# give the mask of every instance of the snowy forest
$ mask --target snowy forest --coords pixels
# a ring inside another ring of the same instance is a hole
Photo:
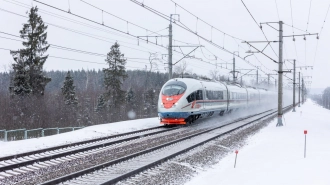
[[[134,119],[157,116],[157,108],[156,106],[159,92],[162,86],[168,79],[168,74],[137,70],[131,71],[126,71],[127,77],[121,86],[125,100],[120,105],[115,108],[110,101],[101,98],[105,91],[104,78],[104,72],[100,70],[99,71],[91,70],[80,70],[78,71],[69,71],[75,87],[73,93],[76,98],[76,104],[69,104],[62,90],[68,74],[68,71],[54,71],[44,72],[44,75],[52,79],[46,86],[44,95],[39,97],[28,97],[18,100],[12,97],[9,92],[10,80],[12,73],[0,73],[0,105],[2,110],[0,113],[0,127],[8,129],[27,128],[38,128],[76,126],[85,126],[130,119]],[[134,112],[137,116],[128,117],[128,112]]]

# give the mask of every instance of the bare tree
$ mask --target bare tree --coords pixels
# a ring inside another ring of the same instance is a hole
[[[150,67],[149,72],[153,71],[157,71],[158,70],[158,66],[157,61],[159,61],[158,54],[159,53],[150,53],[149,59]]]
[[[215,69],[214,70],[210,70],[209,73],[211,77],[211,79],[215,80],[219,80],[219,74],[218,76],[219,71]]]
[[[184,74],[192,74],[192,70],[190,69],[188,69],[186,62],[187,61],[183,61],[179,63],[175,66],[174,71],[174,73],[181,75]]]

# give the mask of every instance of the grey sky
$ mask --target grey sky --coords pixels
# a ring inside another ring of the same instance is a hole
[[[160,47],[140,40],[138,45],[137,39],[96,24],[59,11],[30,0],[0,0],[0,32],[19,35],[19,31],[27,19],[18,15],[26,16],[26,12],[32,4],[38,6],[43,19],[48,25],[48,40],[50,44],[106,55],[113,42],[118,41],[125,56],[130,58],[127,63],[127,69],[149,69],[148,60],[150,52],[158,54],[161,59],[163,54],[167,54],[168,38],[157,39],[157,43],[165,47]],[[240,0],[176,0],[177,3],[223,32],[247,41],[265,41],[264,36]],[[288,25],[292,25],[302,30],[306,30],[309,17],[309,22],[307,32],[319,34],[329,6],[330,0],[291,0],[293,20],[291,16],[290,0],[245,0],[244,2],[258,23],[281,20]],[[318,41],[317,54],[316,49],[317,41],[316,36],[308,36],[306,41],[301,37],[297,37],[294,43],[291,38],[284,38],[284,59],[297,59],[297,66],[314,66],[314,70],[300,69],[304,76],[313,76],[312,80],[312,88],[323,88],[330,85],[329,61],[330,53],[327,46],[330,40],[330,20],[329,15]],[[101,9],[152,31],[147,31],[131,24],[104,13],[103,18],[104,24],[137,36],[154,35],[150,32],[160,30],[159,34],[168,35],[168,21],[156,15],[128,0],[85,0]],[[247,50],[253,50],[239,40],[235,40],[203,23],[177,6],[170,0],[138,0],[145,4],[167,15],[176,13],[180,15],[180,21],[194,31],[215,43],[231,51],[239,51],[239,55],[245,57]],[[189,67],[194,73],[208,75],[210,70],[217,69],[223,75],[230,75],[228,69],[221,69],[219,65],[215,66],[215,62],[222,63],[232,59],[232,55],[213,46],[192,34],[175,25],[173,27],[174,45],[186,45],[177,41],[205,45],[204,49],[199,49],[191,54],[207,62],[194,59],[185,59]],[[45,64],[45,70],[96,69],[106,67],[103,56],[96,56],[56,49],[51,47],[47,53],[51,56]],[[274,74],[278,65],[260,54],[246,58],[251,65],[237,57],[237,68],[249,69],[256,65],[265,72]],[[102,23],[102,12],[78,0],[70,0],[70,11],[86,18]],[[21,39],[0,33],[0,48],[11,49],[17,49],[22,47],[21,42],[6,39],[2,37],[20,40]],[[0,71],[8,70],[8,66],[14,61],[8,51],[0,49]],[[53,1],[49,0],[40,1],[65,10],[69,9],[68,0]],[[278,40],[278,32],[264,24],[263,29],[269,40]],[[276,60],[278,53],[278,44],[272,44],[276,56],[270,47],[265,48],[265,53]],[[163,61],[158,61],[158,71],[165,72],[167,58],[163,55]],[[293,31],[290,26],[284,25],[284,35],[292,35]],[[173,62],[179,60],[183,55],[174,51]],[[284,69],[292,69],[292,63],[285,62]],[[86,61],[86,62],[61,59],[56,57],[68,58]],[[81,22],[86,26],[66,20],[67,18]],[[189,52],[194,48],[182,48],[184,54]],[[305,32],[295,29],[294,34],[300,34]],[[261,49],[266,45],[263,44],[254,44]],[[253,76],[242,78],[249,81]],[[260,70],[261,77],[267,77]],[[288,77],[292,78],[292,73],[287,73]],[[231,64],[227,64],[227,68],[232,68]],[[277,29],[279,24],[273,24]],[[148,39],[155,42],[155,38]],[[284,77],[286,83],[290,82]],[[214,55],[218,57],[216,61]],[[278,9],[277,14],[276,1]]]

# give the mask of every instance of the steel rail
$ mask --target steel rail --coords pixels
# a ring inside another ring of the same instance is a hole
[[[19,155],[14,155],[14,159],[11,155],[3,158],[8,160],[0,161],[5,163],[9,165],[7,165],[0,167],[0,172],[2,172],[16,168],[33,164],[37,162],[42,162],[70,155],[81,152],[84,152],[90,150],[115,144],[140,138],[170,131],[177,129],[182,127],[177,127],[171,128],[149,133],[143,133],[144,132],[150,131],[166,127],[162,126],[159,127],[155,127],[121,134],[110,136],[102,138],[94,139],[86,141],[74,143],[74,144],[63,145],[35,151],[31,152],[23,153]],[[65,149],[74,146],[79,147],[79,145],[84,145],[90,143],[94,145],[66,151],[61,152],[54,154],[48,154],[50,155],[40,157],[36,156],[38,158],[17,162],[12,163],[14,164],[10,164],[10,160],[27,157],[33,158],[33,155],[42,154],[56,150]],[[118,139],[120,140],[106,142],[107,140],[139,133],[142,132],[141,134],[130,137],[123,139]],[[105,141],[105,143],[95,144],[95,142],[101,142]]]
[[[263,112],[235,120],[228,123],[227,124],[216,127],[194,134],[173,141],[151,148],[129,155],[108,162],[89,168],[70,174],[42,183],[40,184],[47,185],[59,183],[73,179],[93,172],[113,165],[122,162],[129,160],[138,156],[140,156],[165,147],[191,138],[197,136],[207,133],[212,131],[229,125],[241,121],[272,111],[273,112],[269,113],[268,114],[250,122],[239,127],[235,128],[235,130],[242,127],[268,116],[276,113],[278,111],[273,111],[275,109],[271,109]],[[160,160],[155,163],[150,164],[146,166],[143,168],[136,169],[115,179],[113,179],[109,180],[106,184],[112,184],[133,175],[162,162],[168,158],[174,157],[172,156]],[[177,154],[178,155],[186,151],[187,150],[183,151],[182,151]],[[195,145],[195,147],[201,145],[201,143]],[[288,106],[284,108],[291,107],[289,106]],[[218,137],[220,136],[215,136]]]
[[[154,162],[148,164],[140,168],[133,170],[132,171],[122,175],[116,178],[112,179],[100,184],[103,185],[108,185],[113,184],[130,177],[147,169],[149,169],[154,166],[158,165],[172,158],[184,153],[188,152],[188,151],[204,144],[220,137],[237,130],[250,124],[275,114],[275,116],[277,111],[273,111],[273,112],[244,124],[235,128],[234,128],[222,133],[208,139],[200,142],[182,150],[177,152],[173,154],[162,158]],[[284,109],[287,110],[291,108],[291,105],[290,105],[282,109]],[[219,127],[229,126],[228,125],[232,123],[230,123]],[[218,129],[220,128],[215,128],[217,129],[212,129],[211,131]],[[250,117],[253,117],[258,115],[254,115]],[[195,134],[198,135],[202,135],[200,134]]]

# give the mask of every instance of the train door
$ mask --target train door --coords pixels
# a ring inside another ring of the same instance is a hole
[[[206,93],[205,88],[206,88],[202,82],[200,82],[201,84],[202,89],[201,87],[201,89],[197,90],[196,95],[196,101],[198,101],[201,106],[200,108],[203,109],[205,109],[205,100],[204,102],[206,95]]]
[[[246,97],[245,95],[246,101],[246,109],[249,105],[249,93],[247,88],[244,88],[246,92]]]

